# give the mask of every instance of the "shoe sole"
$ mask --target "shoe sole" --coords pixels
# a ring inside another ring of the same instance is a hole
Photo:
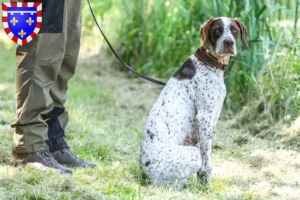
[[[28,163],[26,164],[14,162],[10,162],[9,165],[14,167],[18,167],[20,166],[24,167],[28,167],[35,170],[42,171],[52,171],[56,172],[59,171],[61,175],[62,174],[72,174],[72,170],[68,169],[70,170],[62,170],[60,169],[47,167],[39,163]]]

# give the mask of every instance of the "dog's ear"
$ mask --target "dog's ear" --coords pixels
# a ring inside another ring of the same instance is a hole
[[[202,38],[202,44],[201,49],[205,51],[206,50],[209,48],[209,31],[212,24],[215,18],[211,18],[203,24],[200,29],[200,34]]]
[[[247,36],[247,29],[245,25],[237,18],[232,19],[237,23],[241,31],[239,32],[241,32],[241,36],[242,44],[244,49],[247,50],[249,49],[249,47],[246,40]]]

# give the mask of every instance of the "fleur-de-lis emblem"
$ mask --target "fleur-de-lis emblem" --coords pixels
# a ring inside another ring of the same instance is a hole
[[[29,26],[33,25],[31,24],[34,23],[34,19],[33,21],[31,17],[30,16],[28,20],[26,20],[26,24],[27,22]]]
[[[19,22],[18,21],[14,16],[12,20],[9,21],[13,24],[13,26],[17,25],[15,24]]]
[[[21,29],[21,31],[17,34],[21,36],[22,39],[26,34],[26,31],[25,33],[23,29]]]
[[[38,36],[38,34],[42,27],[42,20],[43,16],[42,3],[38,0],[39,2],[36,0],[13,0],[9,3],[9,0],[7,0],[8,2],[0,2],[1,9],[0,13],[2,13],[1,17],[4,31],[12,41],[16,43],[21,46],[27,45],[31,41]],[[21,2],[23,3],[16,3],[16,1]]]

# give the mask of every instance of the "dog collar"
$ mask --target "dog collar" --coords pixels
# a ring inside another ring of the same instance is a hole
[[[226,71],[228,65],[226,65],[219,63],[217,59],[210,55],[206,52],[199,48],[198,48],[194,55],[200,60],[207,65],[211,67],[219,69],[223,71]]]

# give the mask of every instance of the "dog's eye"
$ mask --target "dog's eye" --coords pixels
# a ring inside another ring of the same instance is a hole
[[[215,31],[216,33],[220,33],[221,31],[221,29],[220,28],[216,28]]]
[[[233,28],[231,29],[233,33],[237,33],[239,31],[237,29]]]

